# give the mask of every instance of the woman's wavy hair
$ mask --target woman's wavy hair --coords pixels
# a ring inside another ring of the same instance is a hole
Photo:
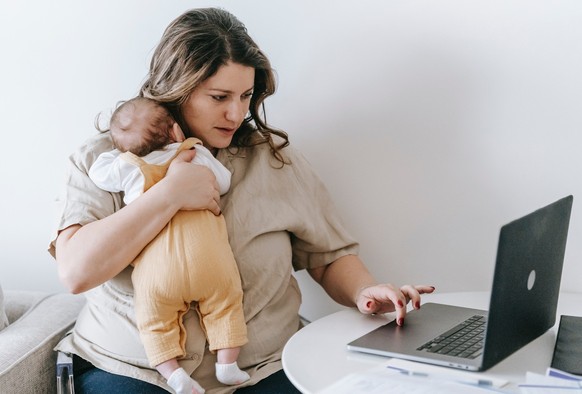
[[[140,95],[161,102],[166,106],[183,129],[189,133],[181,113],[181,106],[188,98],[191,92],[201,83],[216,73],[220,67],[231,61],[255,69],[254,91],[250,101],[249,114],[235,134],[230,147],[248,147],[268,142],[274,157],[284,165],[286,161],[280,150],[289,144],[288,136],[285,132],[268,126],[265,115],[264,100],[276,91],[276,83],[274,73],[269,61],[249,35],[245,26],[233,15],[225,10],[214,8],[202,8],[187,11],[172,22],[166,29],[152,57],[148,76],[141,88]],[[277,144],[273,141],[272,134],[281,137],[283,141]]]

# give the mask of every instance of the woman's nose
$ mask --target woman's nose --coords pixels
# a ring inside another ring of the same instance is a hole
[[[245,103],[239,102],[237,100],[233,100],[228,106],[226,112],[226,116],[227,120],[235,122],[242,122],[246,113],[249,110],[246,107]]]

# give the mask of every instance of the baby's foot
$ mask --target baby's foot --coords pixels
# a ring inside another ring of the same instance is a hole
[[[239,369],[236,361],[230,364],[221,364],[217,363],[215,364],[216,372],[216,376],[219,381],[224,384],[229,385],[234,385],[242,383],[250,379],[250,376],[245,372]]]
[[[193,379],[187,374],[183,368],[179,368],[172,373],[167,382],[170,387],[174,390],[176,394],[204,394],[205,390]]]

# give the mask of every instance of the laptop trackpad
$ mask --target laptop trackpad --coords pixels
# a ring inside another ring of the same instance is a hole
[[[380,327],[348,344],[348,349],[389,356],[397,356],[401,354],[413,354],[418,353],[418,348],[439,335],[449,330],[473,315],[487,315],[487,311],[433,303],[425,303],[420,310],[414,310],[408,313],[403,326],[398,326],[395,321]]]

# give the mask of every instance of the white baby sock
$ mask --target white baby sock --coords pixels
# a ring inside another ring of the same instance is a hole
[[[219,381],[224,384],[229,385],[234,385],[242,383],[250,379],[250,376],[245,372],[239,369],[236,361],[230,364],[221,364],[217,363],[215,364],[216,372],[216,376]]]
[[[179,368],[172,373],[169,378],[167,382],[170,387],[178,394],[194,394],[192,393],[204,394],[205,390],[193,379],[189,376],[183,368]]]

